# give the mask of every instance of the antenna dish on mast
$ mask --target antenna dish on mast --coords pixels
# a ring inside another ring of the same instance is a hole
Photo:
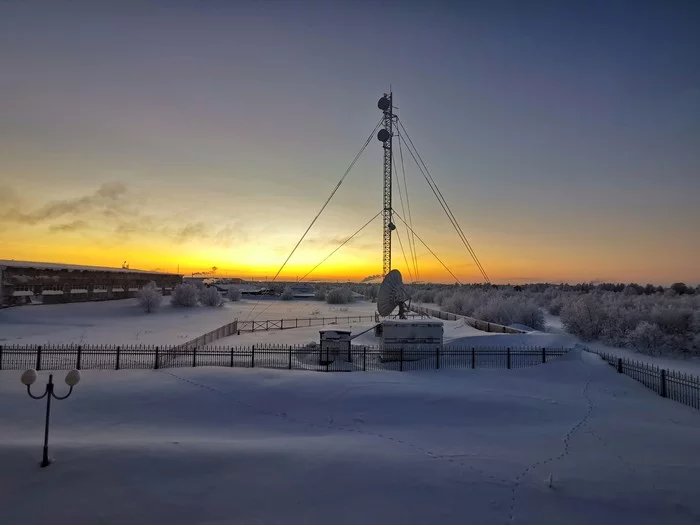
[[[387,130],[383,128],[381,129],[380,129],[377,135],[378,140],[384,143],[386,143],[391,137],[391,133]]]
[[[391,106],[391,101],[385,94],[383,97],[379,99],[378,104],[377,103],[378,107],[381,111],[387,111]]]
[[[399,317],[403,319],[407,308],[405,303],[409,298],[403,283],[401,273],[397,270],[393,268],[385,277],[380,287],[377,298],[377,305],[378,313],[384,317],[391,315],[397,306],[399,307]]]

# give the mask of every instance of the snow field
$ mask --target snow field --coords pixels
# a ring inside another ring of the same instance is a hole
[[[333,374],[255,369],[203,368],[154,371],[86,371],[70,399],[55,403],[52,416],[51,451],[56,463],[39,470],[44,405],[28,398],[19,380],[20,372],[0,371],[0,513],[4,525],[31,525],[45,522],[211,524],[235,523],[532,524],[687,524],[699,522],[700,510],[695,483],[700,473],[700,458],[696,452],[700,423],[696,410],[662,399],[629,378],[620,375],[593,355],[576,351],[547,365],[515,370],[436,371],[359,374]]]

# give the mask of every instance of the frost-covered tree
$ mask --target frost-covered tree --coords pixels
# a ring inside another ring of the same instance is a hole
[[[352,302],[353,296],[351,289],[347,287],[339,287],[331,289],[327,292],[326,297],[326,302],[329,304],[346,304]]]
[[[162,295],[155,282],[151,281],[137,292],[137,298],[139,305],[143,308],[146,313],[150,313],[159,308],[162,301]]]
[[[666,342],[666,337],[659,325],[645,321],[641,321],[627,336],[629,346],[644,353],[654,353],[663,349]]]
[[[196,285],[189,283],[183,283],[177,285],[174,289],[171,298],[171,303],[173,306],[192,307],[196,306],[198,301],[198,291]]]
[[[317,287],[314,294],[314,298],[321,301],[325,300],[326,292],[325,288],[320,286],[318,287]]]
[[[216,287],[210,286],[202,289],[199,293],[199,300],[203,305],[208,306],[215,307],[222,306],[224,301],[222,296]]]
[[[571,301],[562,308],[561,315],[562,321],[568,332],[578,336],[587,341],[598,339],[603,332],[607,315],[604,307],[599,300],[587,293],[586,295]]]
[[[281,300],[293,300],[294,298],[294,293],[291,287],[287,286],[282,292],[281,297],[280,295]]]
[[[233,286],[228,289],[228,290],[226,295],[229,300],[234,302],[237,301],[241,300],[242,296],[242,292],[241,292],[240,288],[236,287],[237,286]]]

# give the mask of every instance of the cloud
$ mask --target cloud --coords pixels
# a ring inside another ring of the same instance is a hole
[[[174,239],[178,242],[185,242],[194,239],[200,239],[209,237],[209,230],[206,224],[202,222],[197,222],[188,224],[178,229],[174,235]]]
[[[20,201],[15,193],[3,191],[3,204],[6,209],[0,213],[0,220],[30,225],[35,225],[58,219],[99,211],[106,211],[110,213],[118,213],[121,206],[128,203],[126,186],[120,182],[103,183],[94,193],[75,198],[51,201],[30,212],[22,212],[20,205]]]
[[[237,243],[247,242],[250,237],[260,233],[258,226],[254,232],[247,221],[240,219],[210,223],[200,220],[183,219],[177,212],[162,212],[150,201],[148,194],[133,192],[125,183],[116,181],[104,183],[88,194],[67,199],[49,201],[32,208],[10,187],[0,186],[0,225],[15,224],[47,228],[49,232],[58,234],[76,231],[94,231],[103,236],[106,232],[114,234],[115,240],[123,242],[134,236],[149,238],[157,238],[177,243],[204,241],[229,248]]]
[[[49,231],[54,232],[71,232],[85,229],[89,228],[89,224],[85,221],[81,220],[75,220],[70,222],[61,224],[53,225],[49,226]]]

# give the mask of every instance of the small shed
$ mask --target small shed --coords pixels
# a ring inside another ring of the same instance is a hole
[[[321,348],[320,355],[320,364],[324,365],[338,359],[349,362],[351,361],[351,331],[347,330],[340,330],[326,329],[319,331],[320,335],[320,344]]]

